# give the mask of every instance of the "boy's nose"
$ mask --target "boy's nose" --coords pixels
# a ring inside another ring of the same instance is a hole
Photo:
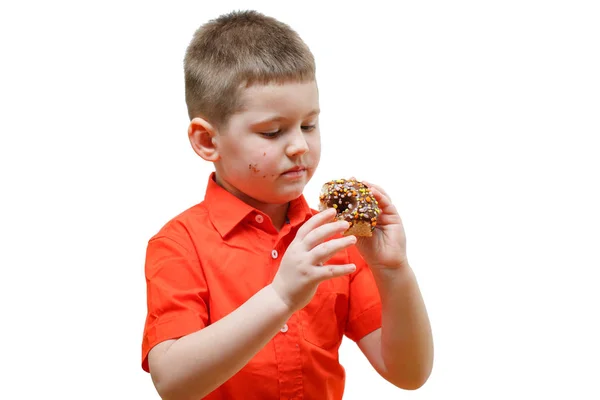
[[[288,154],[288,156],[292,156],[299,155],[303,154],[309,151],[309,147],[304,134],[300,128],[291,136],[291,140],[287,147],[286,151]]]

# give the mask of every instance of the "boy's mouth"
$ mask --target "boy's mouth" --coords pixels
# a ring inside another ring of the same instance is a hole
[[[284,175],[292,176],[299,175],[303,174],[307,169],[306,167],[302,166],[296,166],[285,171],[283,174]]]
[[[306,167],[302,165],[298,165],[293,168],[291,168],[284,172],[284,174],[287,174],[289,172],[294,172],[305,171],[306,169]]]

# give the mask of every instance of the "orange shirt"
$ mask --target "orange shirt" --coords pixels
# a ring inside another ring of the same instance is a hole
[[[179,338],[199,330],[223,318],[272,281],[284,253],[300,226],[317,212],[308,206],[303,196],[290,203],[287,222],[278,233],[266,215],[241,201],[214,183],[214,172],[209,179],[204,201],[173,218],[148,242],[145,270],[146,275],[148,312],[144,328],[142,346],[142,368],[149,373],[147,355],[151,348],[162,341]],[[354,246],[333,257],[328,263],[335,264],[355,263],[358,269],[349,276],[334,278],[321,283],[312,301],[303,309],[295,313],[265,347],[240,371],[204,399],[342,399],[346,374],[338,359],[338,349],[344,335],[355,342],[381,326],[381,303],[371,272]]]

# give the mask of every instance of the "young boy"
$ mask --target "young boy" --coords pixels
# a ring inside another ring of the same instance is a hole
[[[320,160],[319,104],[313,56],[305,44],[287,25],[256,12],[232,12],[204,25],[195,33],[185,56],[186,99],[191,120],[187,134],[195,152],[216,167],[208,180],[205,199],[168,222],[147,244],[146,271],[148,312],[143,335],[142,368],[149,373],[159,394],[165,399],[342,399],[345,375],[337,353],[344,335],[355,341],[378,373],[399,388],[416,389],[423,385],[432,370],[432,338],[428,318],[415,277],[407,261],[402,221],[386,193],[378,186],[369,184],[382,210],[372,237],[342,236],[349,224],[334,220],[334,209],[320,212],[310,209],[302,194]]]

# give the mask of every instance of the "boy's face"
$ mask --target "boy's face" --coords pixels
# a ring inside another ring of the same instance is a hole
[[[256,207],[261,204],[284,204],[300,196],[305,186],[313,175],[320,159],[320,133],[318,124],[319,106],[317,85],[315,81],[307,83],[295,83],[260,85],[255,85],[243,90],[241,99],[244,106],[241,111],[231,116],[226,126],[214,138],[219,157],[215,164],[218,183],[238,197]]]

